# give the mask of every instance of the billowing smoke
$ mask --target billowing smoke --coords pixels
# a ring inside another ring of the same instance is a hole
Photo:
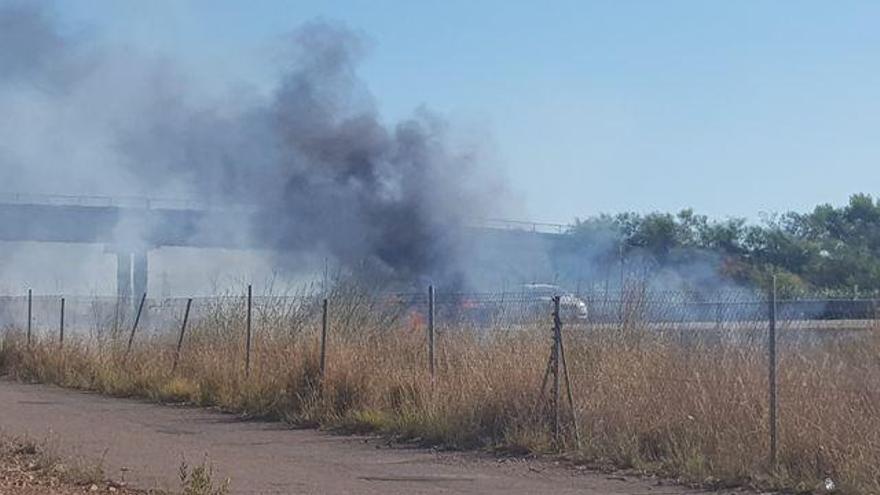
[[[441,279],[447,282],[459,279],[460,230],[468,217],[478,217],[490,207],[475,168],[474,150],[460,150],[450,145],[444,121],[423,108],[395,126],[383,123],[370,93],[356,74],[365,50],[360,37],[341,25],[313,21],[290,34],[283,74],[270,95],[254,90],[230,90],[221,97],[210,97],[170,60],[143,54],[128,46],[110,46],[91,32],[68,32],[45,8],[29,3],[0,4],[0,182],[5,191],[187,198],[217,205],[237,205],[255,209],[248,222],[205,226],[214,235],[248,239],[281,252],[326,253],[344,266],[368,268],[401,280]],[[138,232],[120,228],[120,236],[137,237]]]

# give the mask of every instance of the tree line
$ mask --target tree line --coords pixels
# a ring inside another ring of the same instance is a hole
[[[741,218],[714,220],[688,209],[675,213],[623,213],[614,215],[604,214],[577,220],[553,250],[553,262],[566,283],[582,286],[617,285],[635,277],[688,290],[711,290],[728,285],[739,287],[766,288],[775,274],[780,290],[793,294],[817,293],[829,296],[863,296],[880,294],[880,203],[867,194],[855,194],[841,208],[823,203],[807,213],[790,212],[765,216],[756,224]]]

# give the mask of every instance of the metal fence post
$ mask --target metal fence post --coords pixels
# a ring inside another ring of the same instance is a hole
[[[246,328],[246,354],[245,371],[246,377],[249,377],[250,367],[251,342],[252,330],[252,286],[249,284],[247,288],[247,305]]]
[[[32,289],[28,289],[27,302],[27,347],[30,348],[32,344]]]
[[[192,302],[193,298],[188,298],[187,302],[184,316],[176,349],[176,351],[172,369],[172,375],[176,372],[180,355],[185,332],[187,325],[189,315]]]
[[[60,314],[59,337],[59,346],[63,346],[64,338],[64,327],[65,305],[65,299],[63,296],[61,299]]]
[[[325,376],[326,364],[326,345],[328,325],[328,299],[324,297],[322,305],[322,326],[320,346],[320,360],[319,364],[320,376],[322,382]]]
[[[435,375],[435,335],[434,331],[435,315],[435,294],[433,284],[428,289],[428,324],[427,328],[428,336],[428,363],[430,376],[433,382]]]
[[[136,313],[136,317],[133,323],[126,349],[125,358],[129,355],[133,344],[133,340],[140,320],[145,303],[146,293],[144,292],[139,303],[138,308]]]
[[[777,465],[778,453],[778,394],[777,371],[777,282],[775,274],[772,279],[772,284],[769,301],[769,334],[768,342],[769,364],[769,421],[770,443],[770,462],[771,468],[775,469]]]
[[[117,295],[115,303],[114,315],[113,328],[112,339],[115,341],[118,337],[119,333],[119,319],[120,303],[120,299],[118,295]]]
[[[559,296],[557,296],[554,306],[555,311],[554,320],[554,330],[556,335],[556,339],[558,343],[559,356],[564,375],[567,397],[571,411],[572,425],[577,448],[580,449],[582,444],[579,431],[577,411],[573,399],[573,392],[568,368],[565,355],[565,350],[563,336],[561,330],[562,326],[561,317],[559,309]]]
[[[552,425],[554,440],[557,447],[560,445],[560,410],[559,406],[560,398],[560,375],[559,377],[561,324],[560,311],[560,296],[553,296],[553,334],[552,367],[553,380],[552,387],[552,411],[553,409]]]
[[[876,328],[876,321],[878,318],[878,307],[878,299],[875,297],[872,302],[872,306],[873,312],[872,317],[874,321],[875,326]]]

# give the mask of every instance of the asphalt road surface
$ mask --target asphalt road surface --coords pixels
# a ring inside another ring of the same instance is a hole
[[[614,494],[653,495],[704,493],[648,479],[591,472],[557,465],[548,461],[500,459],[474,453],[447,453],[418,448],[394,446],[374,437],[334,435],[313,430],[295,430],[278,423],[243,421],[234,416],[201,409],[150,404],[134,400],[110,398],[48,386],[20,384],[0,379],[0,432],[7,435],[27,435],[57,445],[63,455],[82,457],[88,461],[101,461],[107,475],[141,488],[178,489],[177,473],[184,457],[189,465],[201,463],[207,457],[214,467],[217,478],[231,478],[232,493],[265,494],[509,494]]]

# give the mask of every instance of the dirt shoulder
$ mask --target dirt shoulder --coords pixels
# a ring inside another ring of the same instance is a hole
[[[432,494],[436,493],[509,494],[653,494],[706,493],[653,480],[609,475],[559,466],[547,461],[515,459],[501,460],[478,454],[437,452],[429,449],[395,446],[366,436],[338,436],[312,430],[294,430],[283,424],[241,421],[237,417],[200,409],[155,405],[132,400],[116,399],[40,385],[29,385],[0,380],[0,428],[7,434],[55,438],[68,455],[83,459],[103,460],[104,472],[112,479],[123,479],[133,486],[173,491],[180,486],[177,476],[182,461],[194,466],[208,459],[218,476],[231,478],[231,493],[276,494]],[[11,493],[81,493],[40,491]]]

